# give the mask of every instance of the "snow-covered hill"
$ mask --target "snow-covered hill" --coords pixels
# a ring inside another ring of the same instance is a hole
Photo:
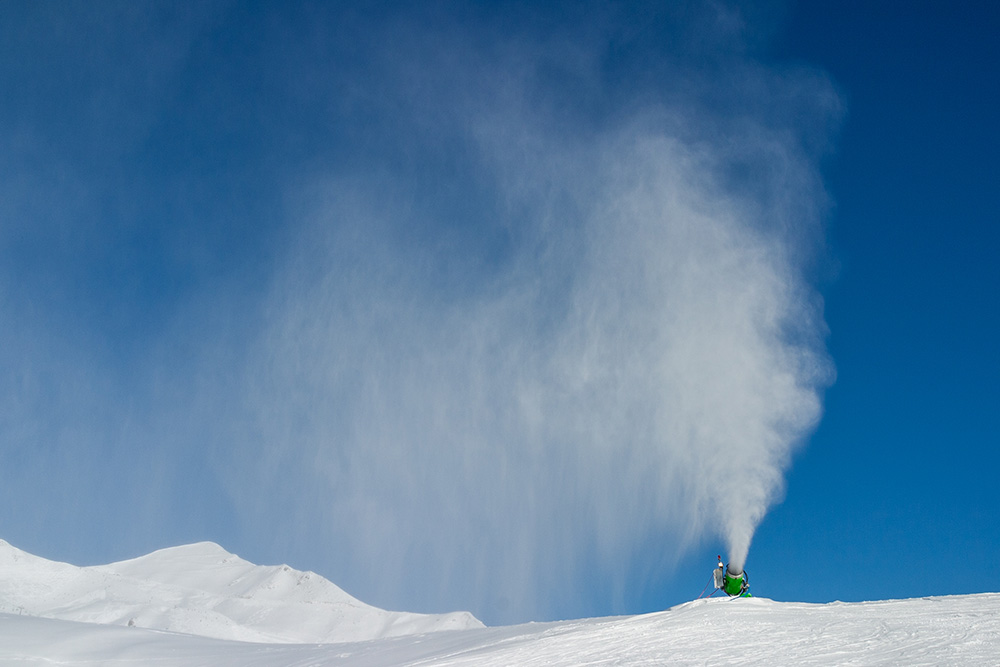
[[[161,551],[136,560],[85,569],[37,558],[0,542],[0,623],[0,665],[128,665],[245,667],[275,667],[281,665],[613,665],[1000,665],[1000,593],[873,602],[817,604],[778,602],[762,598],[697,600],[654,614],[486,628],[465,614],[432,617],[386,612],[364,605],[317,575],[279,567],[254,566],[209,543]],[[371,638],[330,644],[312,638],[297,644],[286,643],[294,632],[344,638],[355,631]],[[218,638],[229,634],[255,636],[254,642]]]
[[[467,612],[429,615],[385,611],[360,602],[321,576],[283,566],[256,566],[208,542],[161,550],[136,559],[94,567],[79,567],[35,557],[0,540],[0,612],[72,621],[163,630],[221,639],[276,643],[323,643],[357,641],[444,630],[482,627],[481,623]]]

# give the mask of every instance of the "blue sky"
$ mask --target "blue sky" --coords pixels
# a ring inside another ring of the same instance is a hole
[[[820,4],[794,10],[781,50],[822,65],[839,84],[849,109],[835,156],[824,170],[836,203],[827,235],[840,268],[825,290],[830,350],[838,366],[837,383],[827,392],[824,422],[789,474],[788,499],[765,520],[757,539],[757,570],[768,569],[761,544],[770,541],[769,555],[790,560],[766,574],[789,597],[805,585],[805,574],[790,581],[782,568],[827,560],[837,575],[812,583],[802,599],[859,599],[973,592],[992,589],[967,570],[991,559],[1000,531],[990,517],[998,497],[987,472],[997,464],[997,436],[991,426],[999,358],[994,341],[1000,316],[997,288],[998,212],[996,151],[999,133],[991,121],[999,102],[991,82],[999,52],[987,35],[998,26],[996,9],[974,2],[952,11],[937,3],[917,3],[902,13],[882,3],[841,6]]]
[[[889,3],[683,3],[663,8],[645,4],[434,3],[417,10],[386,2],[339,10],[322,4],[6,3],[0,12],[0,372],[0,537],[40,556],[83,564],[107,562],[186,542],[210,539],[251,560],[316,570],[373,605],[421,611],[468,608],[488,623],[656,610],[698,595],[715,560],[760,519],[746,562],[755,593],[782,600],[856,600],[996,590],[983,575],[999,545],[996,431],[998,306],[996,8],[920,2],[903,13]]]

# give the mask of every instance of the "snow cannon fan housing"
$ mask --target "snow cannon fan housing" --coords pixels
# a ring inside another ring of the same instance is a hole
[[[749,596],[749,586],[747,574],[741,570],[736,572],[731,564],[726,569],[722,589],[726,594],[732,597],[741,596]]]

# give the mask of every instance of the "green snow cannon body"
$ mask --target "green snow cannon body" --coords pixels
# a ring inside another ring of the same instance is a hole
[[[737,572],[733,571],[732,566],[728,566],[726,570],[721,588],[725,593],[731,597],[750,597],[748,578],[745,572],[741,571]]]

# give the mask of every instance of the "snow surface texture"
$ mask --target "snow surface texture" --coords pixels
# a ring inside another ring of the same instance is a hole
[[[364,605],[318,575],[277,567],[254,566],[209,542],[160,551],[141,558],[99,567],[82,568],[37,558],[0,541],[0,622],[0,665],[120,665],[268,667],[282,665],[577,665],[581,664],[676,665],[731,664],[793,665],[991,665],[1000,657],[1000,593],[875,602],[816,604],[775,602],[764,598],[702,599],[654,614],[486,628],[468,614],[433,616],[387,612]],[[254,642],[234,640],[237,635],[256,638]],[[284,643],[308,635],[297,644]]]
[[[161,550],[139,558],[97,567],[79,567],[35,557],[0,540],[0,613],[175,632],[219,639],[274,643],[324,643],[358,641],[443,630],[483,627],[481,623],[467,612],[433,615],[391,612],[366,605],[315,573],[298,571],[286,566],[256,566],[208,542]]]
[[[994,665],[1000,655],[1000,593],[878,602],[815,604],[777,602],[761,598],[711,599],[687,603],[667,611],[647,615],[474,629],[342,644],[254,644],[132,628],[0,614],[0,664],[121,665],[155,664],[159,667],[204,666],[353,665],[588,665],[608,664],[631,665]]]

